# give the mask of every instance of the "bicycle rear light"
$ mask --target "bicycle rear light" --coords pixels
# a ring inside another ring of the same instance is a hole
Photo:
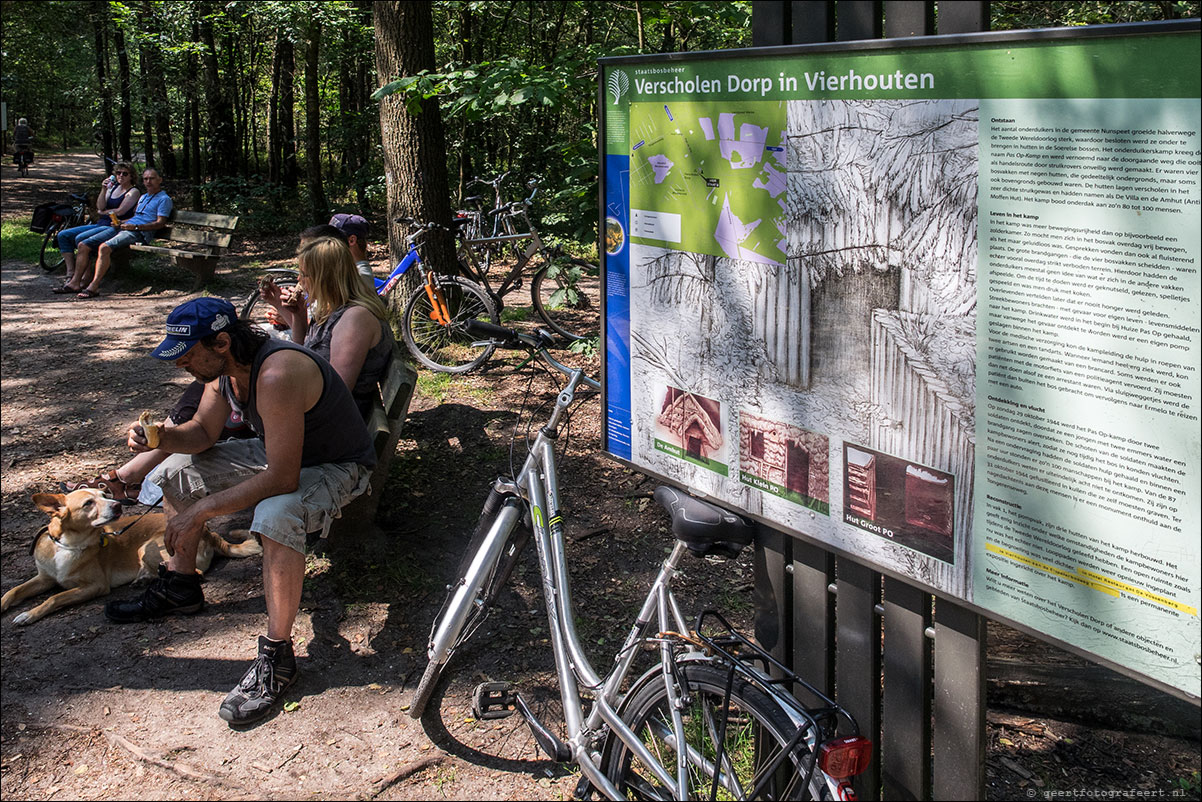
[[[861,736],[850,736],[827,741],[820,749],[818,762],[821,769],[832,778],[840,780],[856,776],[861,773],[868,767],[872,753],[872,741]]]

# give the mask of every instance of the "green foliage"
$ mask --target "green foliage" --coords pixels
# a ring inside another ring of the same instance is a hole
[[[1045,2],[1041,0],[995,0],[990,4],[991,30],[1006,30],[1122,23],[1188,18],[1199,16],[1199,3],[1180,0],[1169,2],[1104,2],[1095,0],[1078,2]]]

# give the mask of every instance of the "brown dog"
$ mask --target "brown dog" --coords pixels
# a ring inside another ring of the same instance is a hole
[[[122,515],[122,505],[96,489],[84,488],[65,494],[36,494],[31,498],[39,508],[50,515],[50,523],[36,536],[33,551],[37,568],[36,576],[8,591],[0,600],[0,613],[7,611],[11,606],[44,591],[59,587],[66,588],[32,609],[14,616],[13,622],[18,625],[29,624],[58,609],[109,593],[113,587],[124,585],[144,576],[154,576],[166,552],[162,543],[167,519],[163,513],[146,514],[115,534],[113,523]],[[251,536],[237,546],[206,530],[198,546],[197,569],[207,570],[215,552],[230,557],[244,557],[261,553],[261,545]]]

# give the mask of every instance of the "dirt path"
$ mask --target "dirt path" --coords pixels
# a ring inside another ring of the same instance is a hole
[[[469,715],[470,689],[485,678],[519,680],[530,692],[534,708],[557,721],[543,613],[529,560],[461,662],[449,687],[422,724],[408,719],[405,707],[422,668],[425,639],[488,483],[507,462],[516,413],[531,394],[535,406],[554,397],[551,382],[502,370],[458,380],[427,376],[414,400],[379,520],[382,533],[362,551],[311,559],[296,631],[303,676],[289,698],[299,705],[246,732],[231,731],[216,715],[217,706],[245,669],[265,621],[259,559],[228,561],[214,567],[204,585],[208,608],[199,616],[130,627],[107,624],[99,601],[71,608],[24,628],[0,621],[4,690],[0,701],[0,791],[5,799],[561,799],[571,797],[577,777],[542,757],[519,718],[480,722]],[[34,264],[0,262],[0,405],[0,572],[4,591],[33,574],[28,544],[43,520],[29,496],[122,462],[121,433],[140,410],[170,407],[185,379],[175,369],[146,357],[169,309],[189,296],[190,275],[162,263],[138,263],[91,302],[49,295],[50,280]],[[574,419],[563,493],[576,520],[571,541],[574,591],[590,604],[580,626],[591,643],[613,645],[667,543],[660,514],[645,499],[651,484],[597,455],[598,415],[595,401]],[[1030,798],[1054,789],[1172,790],[1177,779],[1195,777],[1190,799],[1197,796],[1198,742],[1102,729],[1011,707],[990,712],[989,799]],[[3,217],[26,218],[35,202],[74,190],[88,175],[90,157],[40,157],[29,180],[2,168]],[[691,566],[683,602],[716,597],[744,618],[750,614],[750,559],[733,564]],[[238,299],[254,282],[242,265],[253,246],[241,242],[221,265],[211,291]],[[255,259],[267,265],[286,258],[293,244],[285,239],[254,244]],[[1010,655],[1030,650],[1029,638],[1002,644]],[[131,598],[138,588],[116,589],[114,598]],[[50,180],[50,170],[62,168],[67,178]]]

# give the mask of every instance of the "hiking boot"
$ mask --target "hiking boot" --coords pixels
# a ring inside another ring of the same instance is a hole
[[[132,600],[108,602],[105,606],[105,616],[114,623],[127,623],[142,622],[172,614],[191,615],[200,612],[204,606],[204,599],[201,587],[201,577],[195,573],[179,573],[168,570],[165,565],[159,564],[159,578],[152,581],[140,598]]]
[[[219,707],[219,717],[233,725],[247,725],[258,721],[268,715],[285,690],[295,682],[299,673],[291,641],[276,641],[261,635],[258,642],[258,655],[240,682],[227,696]]]

